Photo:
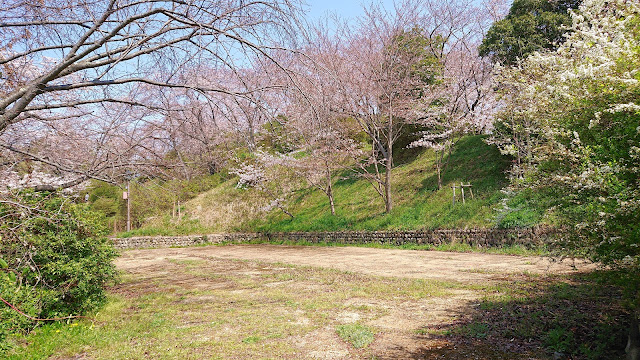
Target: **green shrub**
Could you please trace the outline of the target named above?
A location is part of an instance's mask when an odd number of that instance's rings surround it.
[[[18,195],[1,195],[0,202],[0,291],[4,299],[32,317],[49,318],[83,314],[99,306],[105,299],[104,286],[115,279],[116,271],[113,262],[116,252],[106,237],[106,230],[100,226],[104,221],[98,214],[88,211],[86,204],[75,204],[68,198],[56,193],[43,193],[23,192]],[[7,346],[6,336],[14,332],[27,332],[37,324],[3,303],[0,309],[0,348]]]

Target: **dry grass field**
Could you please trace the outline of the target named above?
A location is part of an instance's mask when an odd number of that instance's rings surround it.
[[[133,250],[125,251],[116,262],[122,273],[122,281],[110,290],[111,300],[92,322],[86,321],[64,326],[43,328],[24,341],[24,347],[15,349],[9,358],[100,359],[547,359],[550,345],[539,339],[526,339],[526,332],[537,325],[527,318],[494,320],[478,315],[492,309],[491,304],[518,304],[532,297],[540,297],[551,286],[580,287],[573,277],[592,267],[585,263],[553,262],[541,258],[472,253],[458,253],[345,247],[341,248],[261,245],[226,246]],[[512,336],[495,326],[525,333],[525,337]]]

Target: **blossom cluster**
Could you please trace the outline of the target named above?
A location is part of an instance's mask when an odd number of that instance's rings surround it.
[[[34,188],[38,186],[46,185],[54,187],[59,187],[76,179],[70,175],[56,175],[36,170],[33,170],[32,172],[21,175],[15,171],[8,171],[0,172],[0,192],[8,191],[12,189],[16,190],[23,189]],[[81,184],[69,188],[65,188],[63,191],[70,193],[76,192],[85,188],[86,188],[86,184]]]

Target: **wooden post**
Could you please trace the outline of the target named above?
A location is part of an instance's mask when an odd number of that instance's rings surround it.
[[[469,183],[468,185],[472,200],[473,198],[474,200],[474,197],[472,189],[472,185]]]
[[[460,185],[462,200],[464,205],[466,203],[465,200],[464,189],[464,185],[461,181],[461,187]]]
[[[126,230],[127,232],[131,231],[130,211],[130,197],[131,199],[130,192],[130,182],[128,179],[127,184],[127,219]]]
[[[456,193],[455,189],[456,189],[455,183],[453,184],[452,185],[453,192],[452,205],[455,205],[455,198],[456,194],[454,193]]]

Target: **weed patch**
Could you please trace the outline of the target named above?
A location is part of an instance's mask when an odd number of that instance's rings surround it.
[[[336,327],[336,331],[339,336],[346,342],[350,344],[356,348],[362,348],[366,347],[373,342],[374,338],[374,333],[371,328],[358,324],[346,324],[344,325],[340,325]]]

